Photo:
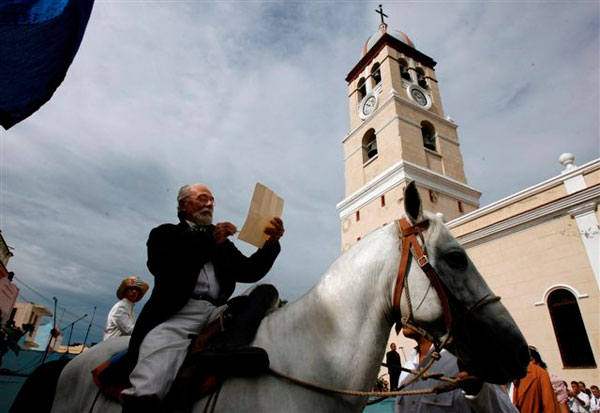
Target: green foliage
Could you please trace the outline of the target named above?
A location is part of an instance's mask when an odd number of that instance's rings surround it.
[[[381,376],[376,379],[373,389],[373,391],[378,392],[387,392],[389,389],[389,385],[388,381],[383,378],[383,376]]]
[[[288,303],[288,300],[284,300],[280,299],[279,300],[277,307],[278,308],[280,308],[284,306]]]
[[[2,363],[2,359],[5,354],[10,350],[11,350],[18,355],[20,348],[17,342],[27,333],[33,331],[33,325],[29,324],[22,325],[23,328],[19,328],[15,326],[13,321],[11,321],[5,325],[2,325],[1,314],[0,315],[0,366]]]

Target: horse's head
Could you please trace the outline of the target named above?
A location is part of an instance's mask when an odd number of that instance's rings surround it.
[[[505,383],[525,375],[529,359],[527,343],[515,322],[505,307],[493,293],[456,239],[449,232],[439,216],[422,211],[421,201],[414,183],[410,183],[405,190],[404,202],[407,219],[406,224],[416,227],[423,237],[417,234],[418,243],[423,246],[430,264],[440,282],[440,295],[446,295],[451,317],[444,322],[443,299],[436,294],[434,283],[425,274],[425,268],[420,268],[413,253],[405,284],[410,288],[403,288],[400,303],[400,313],[405,317],[410,314],[414,323],[425,330],[439,342],[447,339],[446,348],[458,357],[469,372],[488,382],[495,383]],[[446,327],[451,320],[450,332]]]

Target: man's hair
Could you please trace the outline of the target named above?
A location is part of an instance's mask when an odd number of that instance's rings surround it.
[[[583,381],[579,381],[578,384],[582,384],[585,388],[585,383]]]
[[[571,384],[574,384],[579,385],[578,381],[573,380],[572,382],[571,380]]]
[[[190,195],[191,189],[193,185],[189,184],[185,185],[180,188],[178,193],[177,200],[178,205],[177,206],[177,210],[180,211],[184,200],[188,198]]]
[[[541,368],[547,369],[547,365],[546,364],[542,359],[540,354],[534,346],[529,346],[530,355]]]
[[[594,385],[593,385],[589,388],[594,389],[600,390],[598,386]]]

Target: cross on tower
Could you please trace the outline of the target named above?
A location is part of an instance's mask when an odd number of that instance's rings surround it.
[[[384,20],[384,17],[390,17],[383,12],[382,5],[380,4],[378,9],[374,10],[376,11],[376,13],[380,14],[381,20],[381,22],[379,26],[380,29],[383,30],[387,29],[387,25]]]

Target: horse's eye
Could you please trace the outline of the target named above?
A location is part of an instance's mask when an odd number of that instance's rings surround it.
[[[452,268],[461,269],[465,268],[468,264],[467,257],[465,253],[461,251],[452,251],[445,255],[444,259]]]

